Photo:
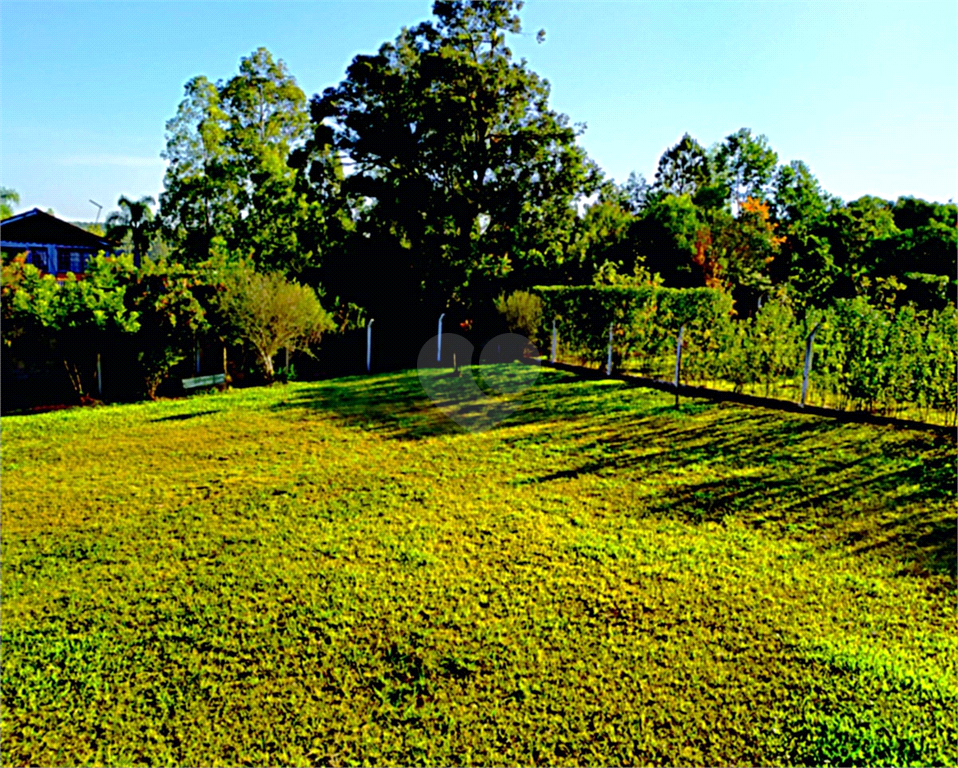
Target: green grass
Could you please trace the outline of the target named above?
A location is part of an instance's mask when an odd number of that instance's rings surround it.
[[[672,396],[545,371],[508,419],[483,432],[468,432],[431,405],[413,372],[223,393],[160,403],[71,410],[2,420],[2,704],[0,747],[3,764],[769,764],[956,764],[958,685],[955,630],[955,441],[925,434],[695,401],[671,409]],[[485,424],[495,401],[459,402],[458,379],[433,382],[466,424]]]

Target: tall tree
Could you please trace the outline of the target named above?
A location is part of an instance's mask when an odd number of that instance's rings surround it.
[[[520,2],[505,0],[486,2],[435,2],[434,19],[402,32],[394,43],[384,44],[376,55],[358,55],[349,67],[346,79],[313,102],[313,118],[322,128],[315,133],[348,158],[352,170],[343,183],[362,214],[362,237],[379,242],[375,272],[424,289],[438,309],[450,302],[471,306],[482,297],[488,284],[515,269],[533,281],[559,259],[573,235],[576,214],[573,200],[590,191],[595,171],[576,142],[577,131],[548,106],[549,85],[524,63],[515,61],[506,42],[507,35],[520,32]],[[390,253],[390,265],[380,258]]]
[[[185,97],[178,107],[177,115],[166,123],[167,146],[161,156],[169,162],[164,181],[164,190],[160,196],[160,210],[164,232],[178,256],[188,261],[200,261],[207,258],[213,237],[233,238],[233,224],[240,214],[235,203],[238,190],[231,167],[230,155],[226,140],[227,122],[218,87],[202,75],[191,79],[185,86]]]
[[[842,203],[825,191],[804,161],[797,160],[777,169],[773,183],[773,194],[770,202],[771,218],[778,227],[778,234],[784,238],[780,253],[770,265],[770,272],[774,282],[786,285],[799,309],[809,305],[820,306],[830,302],[834,283],[839,275],[827,231],[827,219],[829,211]]]
[[[659,161],[655,176],[654,187],[656,191],[677,196],[688,194],[693,195],[702,187],[709,185],[713,179],[708,154],[704,147],[686,132],[679,141],[662,155]]]
[[[679,196],[671,195],[660,196],[650,203],[630,228],[629,236],[634,252],[645,257],[645,265],[651,272],[659,274],[669,287],[690,287],[704,285],[702,271],[694,265],[693,258],[697,252],[699,233],[707,226],[705,212],[695,204],[689,194]]]
[[[629,236],[636,217],[631,213],[631,203],[627,192],[610,183],[605,183],[595,203],[586,208],[577,225],[575,242],[558,273],[556,283],[589,284],[599,270],[611,271],[620,274],[632,275],[644,259],[636,251],[634,241]]]
[[[823,190],[820,184],[804,161],[796,160],[778,168],[774,176],[771,204],[772,217],[775,221],[790,226],[807,225],[819,219],[837,202],[833,197]]]
[[[768,205],[750,196],[742,203],[738,217],[734,218],[725,210],[709,211],[706,226],[698,231],[694,261],[702,267],[706,284],[733,293],[739,305],[739,312],[749,312],[754,308],[751,300],[768,291],[771,286],[769,267],[778,253],[783,238],[776,234],[776,226],[770,219]]]
[[[251,255],[258,264],[297,273],[312,263],[317,256],[299,242],[300,225],[314,212],[296,185],[297,170],[289,166],[289,158],[309,137],[306,98],[282,60],[277,60],[263,47],[241,60],[239,73],[226,82],[213,83],[201,75],[189,81],[176,116],[167,123],[167,144],[163,155],[169,162],[160,201],[164,229],[175,250],[188,260],[206,259],[213,238],[222,238],[229,248]]]
[[[138,264],[149,249],[151,236],[154,229],[153,223],[154,219],[152,207],[156,202],[152,196],[143,196],[137,201],[131,200],[125,196],[121,196],[117,203],[119,210],[110,213],[106,220],[106,235],[110,240],[121,241],[129,234],[135,259]]]
[[[763,200],[768,197],[778,161],[777,154],[770,147],[765,135],[753,136],[751,130],[744,127],[729,136],[714,151],[716,176],[723,181],[728,190],[729,198],[738,209],[748,198]]]
[[[885,240],[898,234],[890,201],[867,195],[845,205],[832,208],[828,214],[825,229],[840,277],[836,289],[839,295],[849,296],[864,293],[867,284],[878,272],[877,268],[885,251]]]
[[[892,210],[896,228],[900,231],[895,243],[894,265],[883,265],[882,270],[887,271],[896,268],[900,274],[915,272],[937,275],[947,275],[954,280],[958,275],[956,260],[958,253],[958,205],[934,203],[912,197],[899,197]]]
[[[623,187],[624,198],[630,212],[635,215],[639,215],[649,203],[649,197],[652,191],[652,186],[648,183],[643,174],[632,171]]]

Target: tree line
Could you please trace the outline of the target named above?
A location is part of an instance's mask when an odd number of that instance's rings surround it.
[[[430,20],[404,30],[375,53],[356,56],[339,84],[308,98],[283,62],[263,47],[242,59],[237,74],[216,83],[200,75],[186,83],[184,98],[166,126],[164,189],[158,200],[121,198],[118,211],[107,220],[107,233],[149,270],[190,275],[186,289],[210,317],[214,312],[201,296],[216,293],[224,268],[240,268],[278,285],[308,288],[321,306],[311,338],[330,329],[347,333],[375,317],[382,365],[410,365],[443,311],[453,328],[477,342],[504,329],[503,297],[535,285],[657,284],[675,288],[709,287],[730,297],[735,315],[750,318],[769,297],[785,296],[799,316],[855,297],[936,312],[955,300],[957,207],[905,197],[890,201],[868,196],[847,203],[824,191],[805,162],[781,163],[766,137],[743,128],[708,148],[687,133],[663,154],[651,182],[634,173],[623,185],[607,178],[581,145],[584,128],[549,107],[550,85],[509,49],[509,36],[521,33],[521,2],[439,0]],[[258,355],[264,375],[275,374],[269,353]],[[234,328],[233,343],[255,346]],[[12,276],[3,295],[16,293]]]

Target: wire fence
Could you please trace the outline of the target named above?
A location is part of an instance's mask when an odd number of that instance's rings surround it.
[[[953,303],[937,310],[874,305],[863,297],[837,301],[830,307],[798,314],[785,298],[766,301],[752,318],[735,317],[730,296],[711,289],[538,286],[534,291],[541,301],[538,339],[549,341],[551,359],[668,381],[807,404],[950,426],[957,423],[958,380],[958,314]]]

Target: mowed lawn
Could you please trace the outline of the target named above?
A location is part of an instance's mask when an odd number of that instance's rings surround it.
[[[954,765],[958,761],[956,639],[956,476],[954,438],[699,401],[673,408],[670,395],[546,371],[509,418],[483,432],[468,432],[432,406],[414,371],[192,397],[187,400],[71,410],[2,420],[2,764],[482,764],[882,764]],[[459,379],[434,382],[467,422],[495,403],[458,403]]]

